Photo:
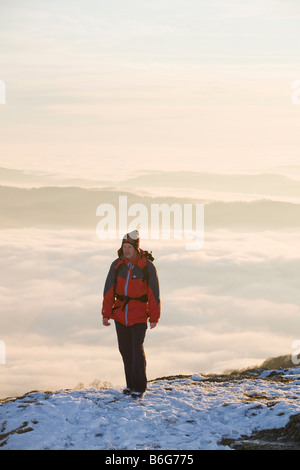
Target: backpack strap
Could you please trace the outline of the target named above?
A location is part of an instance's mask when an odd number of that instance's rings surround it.
[[[125,263],[121,263],[121,262],[116,266],[115,270],[115,274],[114,289],[114,299],[116,296],[116,289],[118,274],[120,270],[121,266]]]
[[[145,294],[139,297],[134,298],[134,297],[119,295],[120,294],[115,294],[115,297],[120,300],[124,302],[124,303],[122,307],[122,311],[124,310],[126,306],[129,302],[131,300],[135,300],[145,303],[149,302],[148,301],[148,296],[149,295]]]

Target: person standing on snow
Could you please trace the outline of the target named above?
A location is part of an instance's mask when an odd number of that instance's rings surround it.
[[[109,319],[113,319],[115,323],[119,350],[123,359],[126,382],[126,387],[122,393],[130,394],[134,397],[142,397],[147,389],[146,359],[143,345],[147,328],[148,319],[150,324],[150,329],[155,328],[160,317],[160,302],[159,283],[155,266],[152,262],[153,258],[151,254],[139,248],[140,240],[138,231],[134,230],[123,237],[121,248],[118,251],[118,257],[111,265],[104,288],[102,313],[104,326],[110,326]]]

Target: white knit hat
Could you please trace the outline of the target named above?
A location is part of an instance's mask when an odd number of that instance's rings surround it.
[[[139,249],[140,239],[138,230],[134,230],[124,235],[122,242],[122,246],[125,243],[129,243],[137,250]]]

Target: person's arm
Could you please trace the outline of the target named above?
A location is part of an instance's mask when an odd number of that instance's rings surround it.
[[[157,324],[159,320],[161,311],[160,295],[160,291],[158,278],[156,269],[152,262],[148,260],[148,297],[149,317],[150,329],[154,328]]]
[[[112,263],[106,279],[103,295],[102,314],[103,319],[102,321],[104,326],[110,326],[109,320],[111,316],[112,312],[112,308],[114,304],[114,289],[116,277],[116,271],[115,267],[117,263],[117,260]]]

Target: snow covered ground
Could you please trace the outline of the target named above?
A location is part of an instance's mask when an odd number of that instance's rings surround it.
[[[250,435],[254,430],[258,430],[284,427],[288,423],[290,416],[300,413],[300,368],[273,371],[266,370],[253,373],[224,376],[203,376],[196,374],[187,378],[172,378],[157,380],[150,383],[146,395],[141,399],[135,400],[130,396],[123,395],[121,389],[93,389],[51,392],[32,392],[16,399],[7,399],[0,402],[0,450],[39,449],[93,449],[116,450],[188,450],[231,449],[219,443],[224,438],[238,439],[241,435]]]

